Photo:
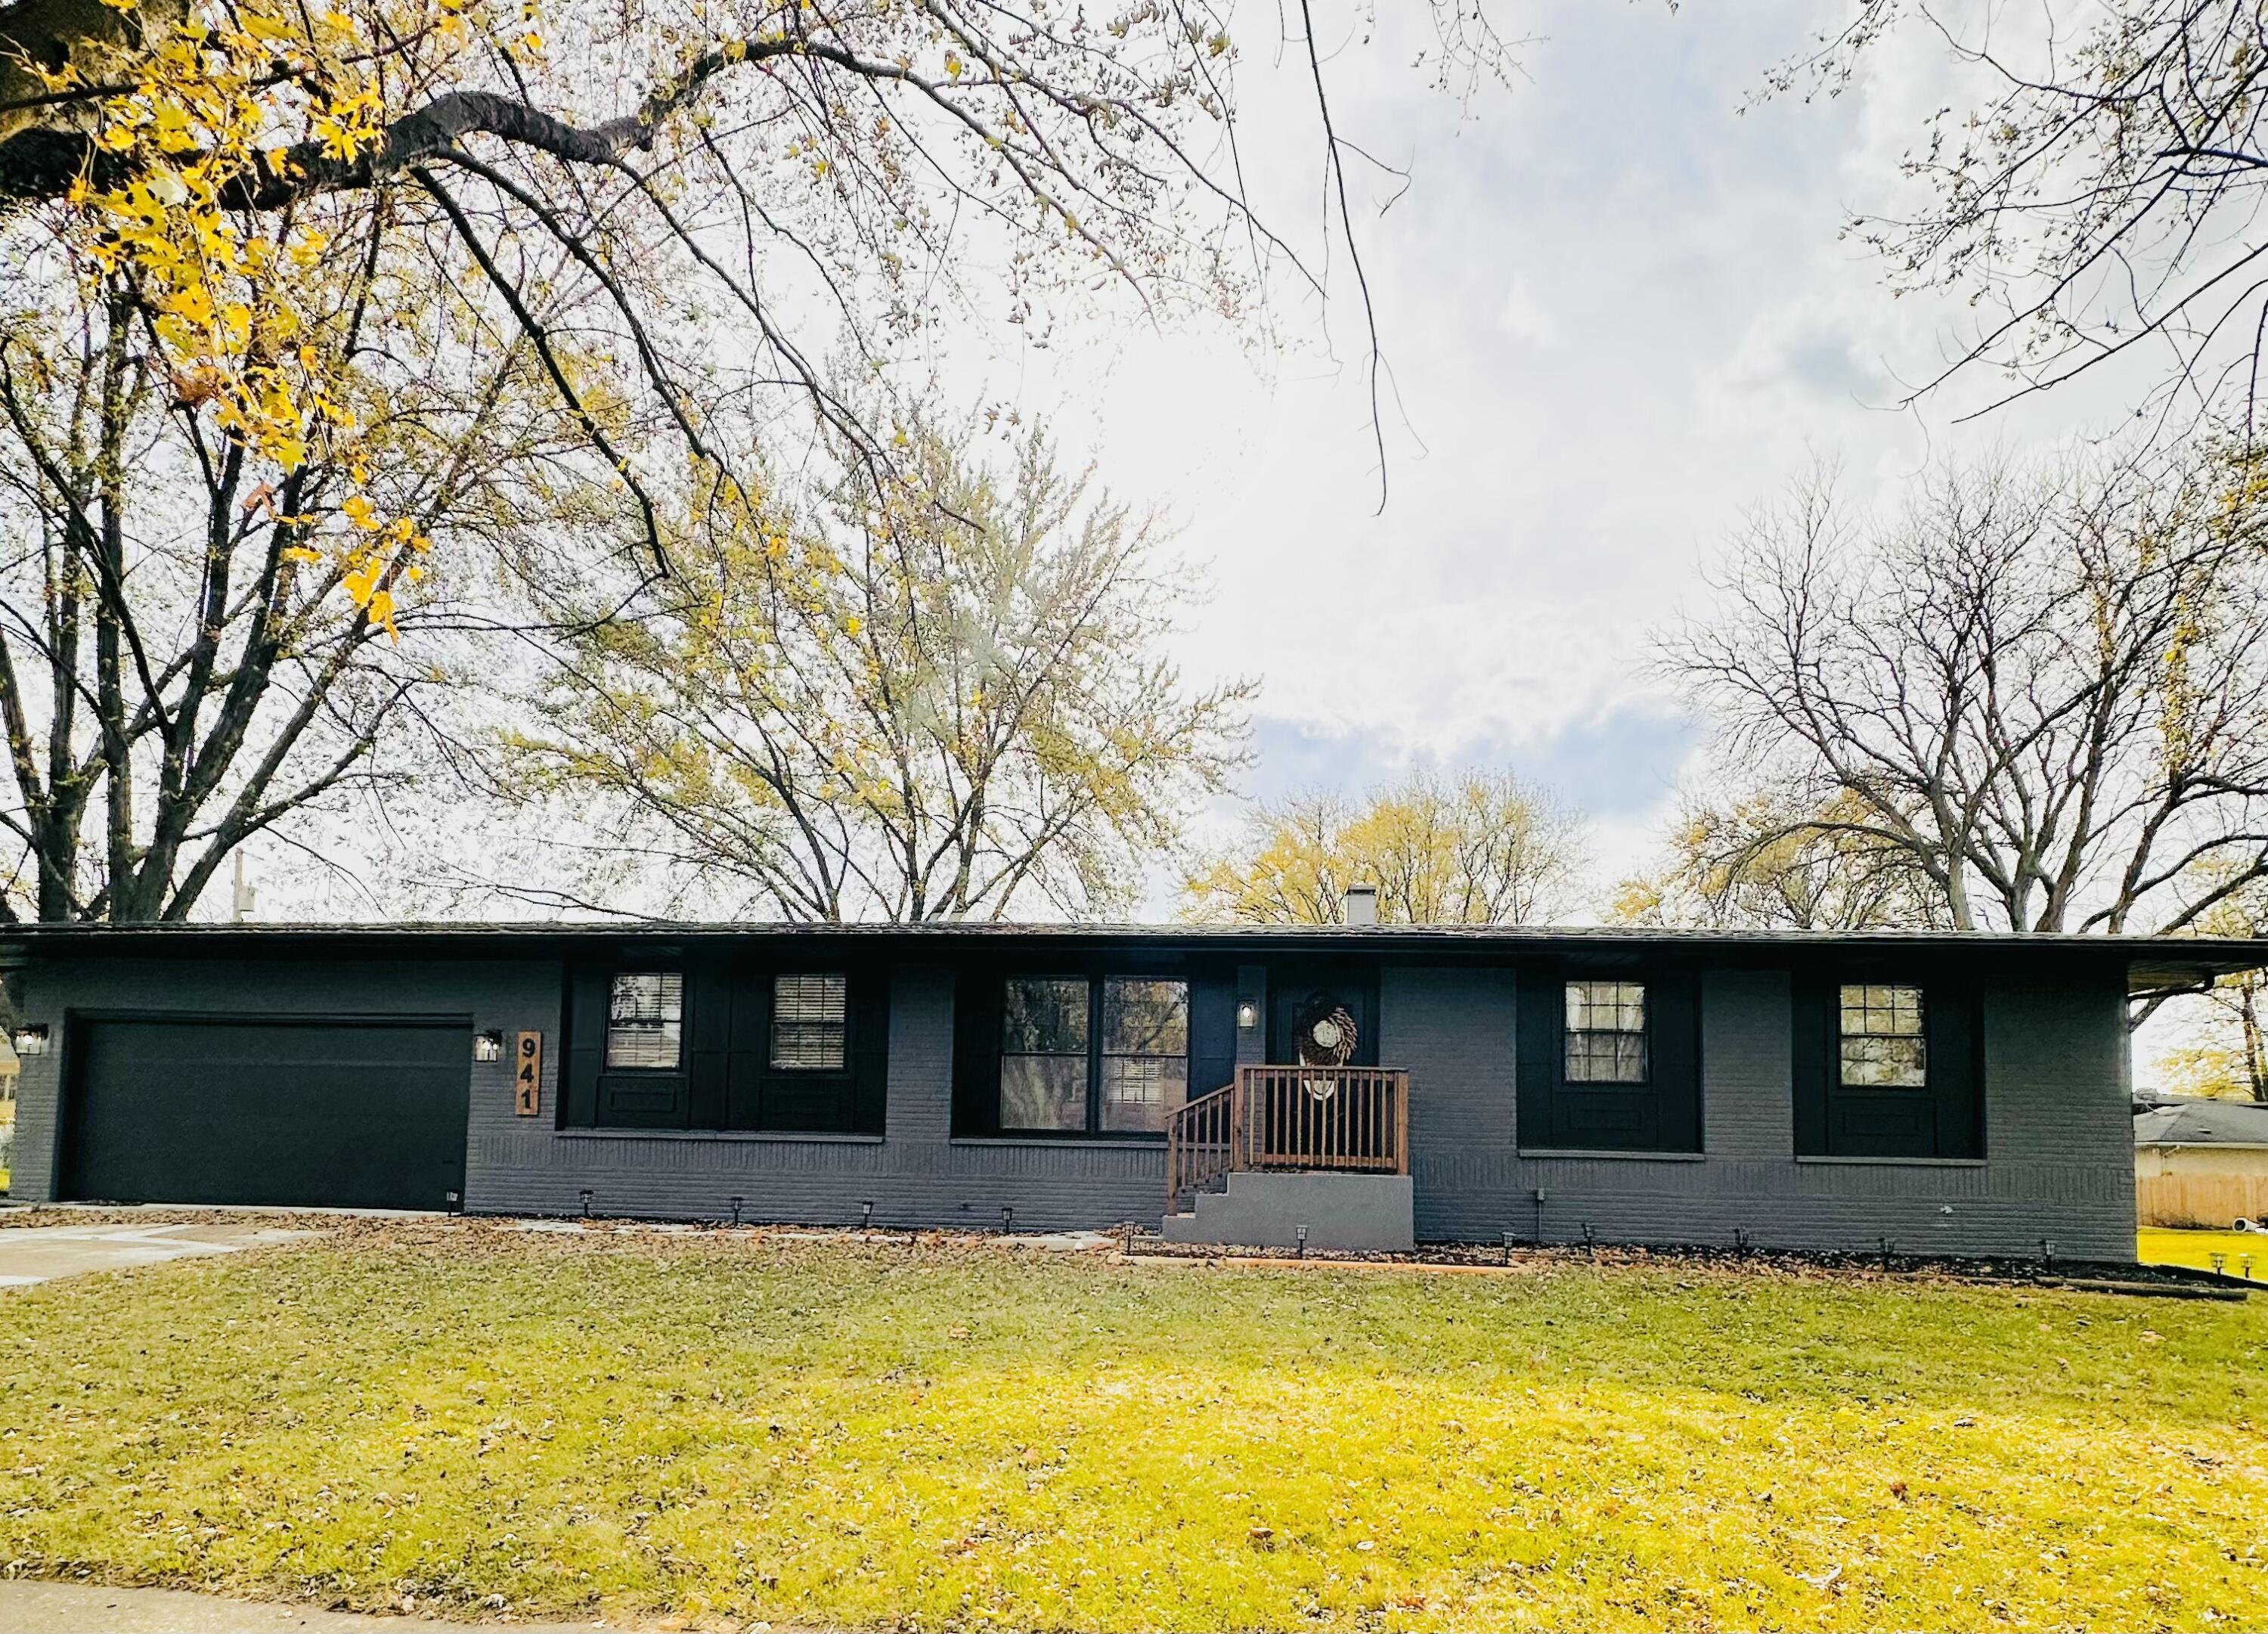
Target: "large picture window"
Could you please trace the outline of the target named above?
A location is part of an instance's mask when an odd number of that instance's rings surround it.
[[[1571,1084],[1639,1085],[1647,1082],[1646,990],[1643,983],[1623,981],[1579,980],[1565,983],[1565,1078]]]
[[[1086,1128],[1090,1009],[1088,981],[1082,978],[1012,978],[1004,993],[1000,1086],[1000,1122],[1003,1128],[1040,1130],[1079,1130]]]
[[[1872,984],[1842,984],[1839,992],[1839,1082],[1845,1086],[1926,1089],[1927,1083],[1923,993],[1918,986]]]
[[[1132,1134],[1163,1132],[1168,1116],[1187,1100],[1189,1072],[1189,989],[1186,982],[1129,976],[1079,977],[1030,976],[1008,978],[1002,992],[998,1125],[1005,1131]]]
[[[604,1063],[609,1070],[676,1070],[681,1059],[685,979],[681,972],[617,972],[612,981]]]

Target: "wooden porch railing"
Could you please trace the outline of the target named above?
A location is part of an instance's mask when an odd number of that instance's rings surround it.
[[[1232,1171],[1263,1169],[1408,1174],[1408,1072],[1376,1067],[1239,1066],[1233,1084],[1188,1102],[1174,1115],[1167,1126],[1167,1210],[1176,1211],[1182,1198]]]

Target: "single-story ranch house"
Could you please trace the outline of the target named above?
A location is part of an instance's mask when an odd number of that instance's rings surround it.
[[[0,937],[20,1068],[15,1198],[238,1203],[1012,1230],[1163,1224],[1169,1236],[1216,1241],[1377,1247],[1416,1240],[1749,1245],[1802,1249],[2133,1257],[2135,1209],[2126,1000],[2268,961],[2268,943],[2183,939],[1361,926],[1288,929],[982,926],[13,927]]]

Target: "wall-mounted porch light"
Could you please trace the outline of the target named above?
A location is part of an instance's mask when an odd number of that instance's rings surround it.
[[[1247,997],[1239,999],[1236,1012],[1237,1027],[1241,1030],[1248,1031],[1256,1029],[1259,1023],[1258,1006],[1253,999]]]
[[[11,1042],[15,1054],[19,1057],[44,1056],[48,1051],[50,1030],[45,1024],[29,1024],[15,1028],[11,1034]]]
[[[502,1032],[491,1030],[476,1034],[474,1041],[474,1060],[482,1063],[493,1063],[501,1060],[504,1049],[504,1040]]]

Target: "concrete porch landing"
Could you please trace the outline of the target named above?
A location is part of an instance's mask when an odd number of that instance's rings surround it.
[[[1309,1248],[1354,1251],[1407,1251],[1414,1248],[1412,1181],[1409,1175],[1241,1170],[1227,1174],[1226,1191],[1197,1191],[1193,1211],[1168,1216],[1162,1221],[1162,1235],[1167,1241],[1289,1248],[1299,1247],[1298,1229],[1306,1226]]]

